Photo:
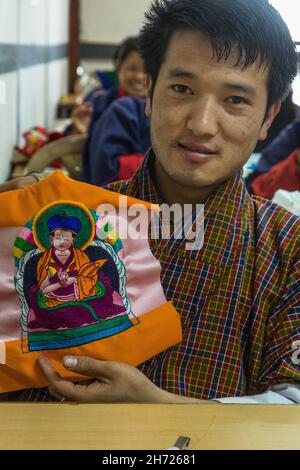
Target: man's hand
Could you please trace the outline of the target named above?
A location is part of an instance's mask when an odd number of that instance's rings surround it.
[[[60,399],[63,397],[72,401],[88,403],[147,402],[167,402],[168,393],[155,386],[144,374],[134,367],[127,364],[101,361],[93,359],[89,357],[72,357],[66,356],[64,359],[64,366],[68,369],[91,378],[90,382],[77,383],[75,384],[67,380],[61,378],[59,374],[54,370],[47,358],[43,357],[39,357],[39,363],[49,383],[49,390],[56,398]]]
[[[37,179],[34,176],[30,175],[29,176],[25,176],[13,179],[4,183],[0,184],[0,193],[3,192],[19,189],[21,189],[31,185],[35,183],[37,183]]]
[[[60,400],[67,400],[85,403],[122,403],[126,402],[161,403],[203,403],[207,404],[212,403],[209,401],[190,398],[174,395],[161,389],[155,385],[141,372],[136,368],[127,364],[95,360],[89,357],[80,357],[66,356],[63,362],[65,368],[86,376],[92,379],[81,383],[73,383],[67,380],[61,378],[59,374],[55,371],[46,357],[39,357],[39,363],[49,383],[49,389],[51,394]]]

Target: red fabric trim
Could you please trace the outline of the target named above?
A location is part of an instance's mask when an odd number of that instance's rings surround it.
[[[127,155],[124,155],[120,156],[119,161],[119,168],[118,179],[121,180],[125,180],[131,178],[136,171],[137,171],[141,164],[144,158],[144,154],[131,154]]]
[[[296,156],[300,149],[295,149],[287,159],[273,166],[270,171],[257,177],[252,183],[252,189],[254,194],[271,200],[277,190],[281,189],[289,191],[300,191],[300,168],[296,160]]]
[[[118,99],[119,98],[126,96],[125,89],[121,87],[119,87],[118,95]]]

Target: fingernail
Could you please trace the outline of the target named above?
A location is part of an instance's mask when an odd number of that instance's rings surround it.
[[[73,357],[65,357],[63,360],[64,366],[67,368],[72,369],[77,367],[78,365],[78,359]]]
[[[42,367],[47,368],[49,369],[51,366],[48,360],[45,356],[41,356],[39,357],[38,358],[38,362]]]

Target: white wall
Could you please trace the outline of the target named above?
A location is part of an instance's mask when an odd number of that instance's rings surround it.
[[[17,96],[16,92],[17,88],[17,73],[0,74],[0,81],[4,84],[5,88],[6,101],[4,103],[0,100],[0,182],[4,181],[8,175],[12,150],[12,146],[16,143],[17,129]]]
[[[152,2],[149,0],[81,0],[81,34],[80,36],[81,42],[94,43],[113,43],[117,44],[127,36],[137,34],[142,24],[144,13]]]
[[[0,0],[0,43],[9,44],[13,44],[17,42],[18,29],[17,28],[17,23],[19,0],[9,0],[11,1]]]
[[[151,0],[81,0],[81,9],[80,16],[81,20],[80,31],[80,43],[107,44],[118,44],[128,36],[139,34],[138,33],[143,21],[144,13],[151,4]],[[83,59],[81,62],[83,66],[88,72],[98,69],[112,69],[112,64],[110,60]]]
[[[22,67],[21,62],[17,60],[14,70],[6,74],[4,69],[0,75],[0,92],[4,83],[6,94],[6,103],[2,105],[0,95],[0,182],[4,181],[9,175],[11,157],[14,144],[23,145],[22,133],[32,125],[52,126],[55,118],[56,108],[61,95],[67,92],[67,69],[68,65],[67,57],[61,59],[30,66],[28,64]],[[0,55],[5,45],[24,46],[59,46],[68,44],[69,0],[0,0]]]
[[[46,87],[46,100],[47,106],[45,110],[45,126],[49,127],[53,126],[56,116],[57,105],[61,97],[65,94],[67,90],[68,76],[68,62],[67,58],[62,60],[56,61],[51,62],[45,66],[46,70],[45,74],[47,82]]]
[[[299,0],[270,0],[270,2],[278,11],[288,26],[293,39],[296,42],[300,41],[299,17]]]

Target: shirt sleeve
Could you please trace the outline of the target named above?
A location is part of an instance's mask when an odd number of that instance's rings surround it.
[[[260,373],[257,380],[256,393],[250,396],[234,397],[219,397],[215,400],[224,403],[260,403],[287,404],[300,403],[300,257],[299,250],[295,250],[295,245],[299,246],[299,236],[297,231],[294,241],[294,247],[292,242],[288,246],[288,251],[293,260],[289,262],[288,275],[285,281],[286,287],[277,304],[268,318],[266,323],[264,335],[264,345],[262,353]]]
[[[295,384],[300,386],[300,260],[299,245],[300,236],[299,229],[296,228],[295,238],[291,237],[290,242],[286,244],[286,256],[282,255],[282,271],[286,271],[287,275],[281,282],[285,284],[285,287],[278,297],[277,303],[266,320],[264,335],[264,343],[262,352],[260,373],[257,379],[257,392],[263,392],[267,390],[274,390],[277,384],[288,383]],[[299,226],[296,219],[295,223],[297,228]],[[289,262],[286,257],[290,258]]]

